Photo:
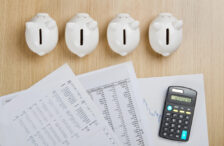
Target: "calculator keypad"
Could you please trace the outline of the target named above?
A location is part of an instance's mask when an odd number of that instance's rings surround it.
[[[169,139],[183,141],[187,141],[188,139],[191,125],[192,115],[193,109],[192,109],[189,107],[178,106],[173,104],[168,104],[167,106],[166,104],[166,109],[165,109],[161,125],[160,130],[160,136]]]

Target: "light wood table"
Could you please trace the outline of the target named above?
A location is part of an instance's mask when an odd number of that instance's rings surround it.
[[[206,94],[207,109],[209,133],[209,142],[211,146],[224,146],[224,48],[224,0],[60,0],[0,0],[0,95],[4,95],[13,92],[28,88],[30,86],[58,67],[67,62],[72,68],[77,75],[86,72],[98,69],[130,60],[133,61],[136,71],[138,77],[147,77],[177,75],[200,73],[204,74]],[[96,50],[88,56],[81,59],[69,52],[66,46],[64,37],[65,25],[68,20],[78,12],[88,12],[94,19],[98,21],[100,33],[100,39],[99,44]],[[168,57],[162,57],[153,52],[149,44],[148,37],[148,27],[150,23],[160,12],[170,12],[184,21],[184,38],[181,46],[175,53]],[[25,31],[25,22],[32,18],[38,12],[48,12],[56,21],[59,28],[59,42],[55,50],[46,56],[40,57],[31,52],[26,45],[24,33]],[[107,26],[111,19],[121,12],[126,12],[136,19],[140,21],[141,35],[141,40],[137,49],[126,57],[122,57],[114,53],[109,49],[106,37],[106,32]]]

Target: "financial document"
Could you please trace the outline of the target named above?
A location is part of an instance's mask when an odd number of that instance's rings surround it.
[[[206,111],[204,88],[203,75],[188,75],[164,77],[144,78],[138,79],[136,83],[136,78],[133,72],[133,68],[131,63],[126,63],[124,64],[118,65],[92,72],[77,76],[83,85],[87,90],[91,98],[103,114],[103,117],[116,134],[121,142],[126,145],[139,142],[139,145],[143,144],[151,146],[183,146],[181,145],[192,146],[200,145],[209,146],[208,137]],[[180,142],[168,140],[159,137],[158,135],[164,102],[168,86],[172,85],[176,85],[189,87],[197,90],[198,94],[195,110],[191,131],[189,142]],[[0,98],[0,108],[8,104],[12,99],[17,98],[20,92],[6,96]],[[54,78],[53,76],[48,78],[48,80],[42,80],[33,86],[39,87],[46,83],[47,81],[52,82]],[[134,109],[138,104],[140,108]],[[143,99],[136,95],[139,94]],[[146,141],[148,142],[141,142]]]
[[[4,146],[47,146],[75,146],[73,145],[86,146],[94,145],[101,146],[116,146],[121,144],[116,136],[104,119],[102,114],[95,105],[90,98],[68,66],[64,65],[53,73],[29,89],[24,91],[20,94],[16,94],[12,96],[8,96],[9,100],[13,98],[13,100],[9,102],[3,98],[5,104],[1,104],[1,121],[0,127],[2,135],[1,136],[1,144]]]
[[[99,108],[103,114],[104,117],[108,123],[111,128],[115,133],[123,144],[127,146],[147,146],[152,144],[150,133],[150,122],[145,118],[146,112],[143,106],[142,101],[142,97],[138,89],[138,84],[132,63],[128,62],[123,64],[117,65],[99,70],[81,75],[77,76],[81,83],[87,91],[94,102]]]

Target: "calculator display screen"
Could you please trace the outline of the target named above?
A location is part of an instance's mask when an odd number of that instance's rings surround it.
[[[171,95],[171,100],[179,101],[182,102],[191,103],[191,98],[184,97],[173,95]]]

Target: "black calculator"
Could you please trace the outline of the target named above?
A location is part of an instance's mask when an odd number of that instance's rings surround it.
[[[196,101],[197,96],[197,92],[194,90],[189,88],[178,86],[170,86],[168,89],[165,101],[162,118],[160,127],[159,136],[167,139],[179,141],[188,141],[190,133],[193,118]]]

